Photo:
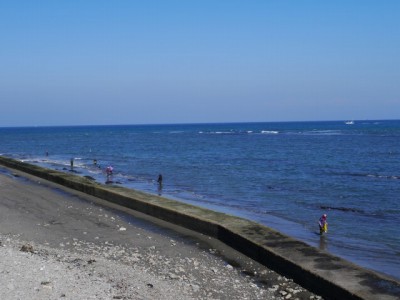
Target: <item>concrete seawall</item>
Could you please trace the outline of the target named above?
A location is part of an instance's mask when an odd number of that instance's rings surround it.
[[[303,243],[257,223],[251,221],[157,196],[144,193],[118,186],[103,185],[82,177],[69,173],[47,169],[8,158],[0,156],[0,164],[59,184],[149,215],[166,221],[216,238],[235,249],[270,268],[292,279],[306,288],[328,299],[400,299],[400,283],[377,273],[362,268],[344,260]]]

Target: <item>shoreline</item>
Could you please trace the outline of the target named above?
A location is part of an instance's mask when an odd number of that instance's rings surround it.
[[[301,213],[301,207],[296,216],[290,215],[289,211],[293,211],[290,203],[284,213],[266,209],[256,206],[251,209],[245,201],[243,206],[236,203],[239,198],[221,202],[221,197],[209,195],[207,189],[200,191],[187,186],[183,189],[171,181],[160,189],[154,177],[139,176],[135,173],[125,173],[121,171],[113,175],[111,179],[116,185],[150,194],[157,195],[196,206],[254,221],[267,227],[272,228],[286,235],[306,243],[311,246],[340,257],[362,267],[393,278],[398,281],[400,277],[395,249],[397,249],[393,234],[387,239],[380,235],[382,240],[378,243],[376,236],[371,239],[367,236],[361,238],[358,234],[358,229],[350,233],[343,229],[343,224],[350,224],[350,220],[339,220],[343,217],[348,217],[354,214],[356,218],[360,217],[365,213],[364,209],[358,212],[342,211],[336,210],[337,206],[333,205],[326,209],[321,209],[317,203],[310,211]],[[103,168],[94,167],[90,159],[77,157],[78,163],[73,173],[80,176],[91,178],[99,183],[107,183]],[[66,161],[58,157],[54,160],[41,156],[34,158],[13,156],[9,157],[46,168],[63,172],[69,173],[69,157]],[[333,230],[325,238],[321,239],[317,231],[316,221],[323,212],[331,214]],[[281,203],[286,203],[286,199],[282,199]],[[119,166],[119,170],[125,169]],[[379,230],[374,227],[374,231]]]
[[[257,299],[280,300],[291,294],[295,300],[321,299],[321,297],[311,293],[292,281],[270,270],[213,239],[115,205],[13,169],[0,167],[0,186],[2,193],[0,206],[0,299],[183,299]]]
[[[366,270],[344,260],[321,251],[254,222],[181,203],[164,198],[126,189],[114,186],[104,186],[76,176],[23,163],[8,158],[0,157],[0,163],[10,168],[17,169],[103,199],[141,212],[211,236],[239,251],[264,265],[292,278],[303,286],[323,296],[345,299],[395,299],[400,287],[399,282],[371,271]]]
[[[381,248],[377,248],[370,244],[371,248],[367,248],[363,245],[362,253],[358,253],[359,249],[358,245],[359,241],[352,239],[338,232],[332,233],[323,238],[317,232],[316,228],[308,223],[299,223],[277,215],[270,211],[265,211],[265,214],[255,216],[245,210],[238,209],[226,203],[222,206],[215,203],[211,204],[207,197],[203,198],[199,198],[195,197],[189,193],[176,194],[166,191],[159,187],[155,180],[148,179],[147,184],[142,181],[131,178],[126,174],[123,175],[118,173],[113,176],[108,184],[115,184],[119,186],[153,195],[158,195],[173,200],[186,203],[190,205],[199,206],[210,210],[227,214],[250,220],[278,231],[297,240],[302,241],[311,246],[330,253],[354,264],[373,271],[396,280],[400,280],[400,275],[396,268],[398,264],[394,261],[383,260],[380,252]],[[79,176],[89,178],[101,184],[107,183],[106,175],[103,173],[92,172],[91,165],[80,164],[72,171],[68,170],[69,164],[63,164],[51,163],[47,159],[29,160],[21,159],[21,161],[48,169],[55,170],[68,173],[71,172]],[[328,208],[323,210],[329,213],[335,213]],[[319,216],[313,216],[315,222]],[[334,217],[332,220],[338,220]]]

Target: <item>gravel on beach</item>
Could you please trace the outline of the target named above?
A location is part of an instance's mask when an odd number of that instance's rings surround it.
[[[175,231],[173,225],[169,228],[158,222],[85,195],[25,174],[2,169],[0,176],[0,299],[302,299],[321,299],[287,278],[278,274],[208,237],[182,229]]]

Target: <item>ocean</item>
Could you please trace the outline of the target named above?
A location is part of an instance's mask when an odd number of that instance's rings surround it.
[[[362,266],[400,279],[400,120],[378,120],[374,121],[355,121],[352,125],[342,121],[316,122],[231,123],[219,124],[135,125],[0,128],[0,154],[5,156],[57,170],[69,172],[71,157],[74,162],[74,172],[82,176],[90,176],[103,183],[110,180],[117,184],[253,220]],[[324,213],[328,215],[329,231],[323,238],[318,233],[318,219]],[[108,179],[104,169],[111,164],[114,169],[113,175]],[[163,176],[162,188],[156,183],[159,173]]]

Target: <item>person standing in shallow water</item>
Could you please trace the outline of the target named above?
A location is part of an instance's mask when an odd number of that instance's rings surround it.
[[[113,168],[111,165],[107,167],[106,170],[107,177],[111,176],[113,173]]]
[[[163,178],[161,174],[160,173],[157,180],[158,186],[158,193],[161,197],[162,191],[162,182]]]
[[[328,227],[327,216],[328,215],[324,214],[320,217],[319,222],[319,226],[320,234],[326,233],[328,231]]]
[[[161,185],[162,187],[162,183],[163,177],[162,179],[162,174],[159,174],[157,181],[160,187]]]

